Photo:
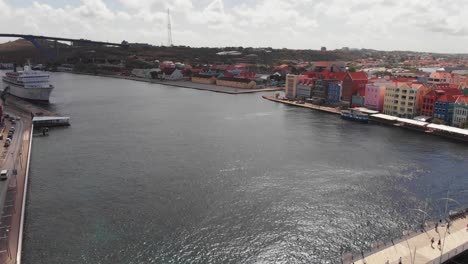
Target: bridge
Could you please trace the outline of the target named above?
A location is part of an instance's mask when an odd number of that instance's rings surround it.
[[[46,56],[49,61],[55,61],[56,55],[52,54],[38,43],[37,40],[47,40],[54,41],[55,45],[54,49],[58,49],[57,41],[61,41],[70,42],[72,46],[79,45],[87,46],[94,45],[109,46],[120,47],[129,47],[128,43],[124,41],[121,43],[117,43],[97,41],[90,40],[84,39],[77,39],[57,37],[42,36],[38,35],[14,34],[6,34],[0,33],[0,37],[18,38],[22,38],[29,41],[39,50]]]
[[[456,261],[456,258],[464,254],[468,251],[468,209],[452,214],[447,221],[432,223],[425,223],[420,231],[416,232],[407,232],[401,237],[390,242],[377,244],[371,252],[361,252],[355,255],[349,253],[344,255],[342,259],[342,263],[349,264],[371,264],[376,263],[401,264],[418,264],[427,263],[434,264],[467,263]]]

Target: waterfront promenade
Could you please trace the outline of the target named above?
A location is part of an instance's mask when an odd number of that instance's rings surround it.
[[[440,224],[436,231],[434,226],[427,230],[418,234],[410,235],[402,240],[389,242],[387,246],[375,252],[364,254],[363,258],[357,260],[347,259],[343,262],[346,264],[354,263],[355,264],[375,264],[382,263],[399,264],[400,258],[402,264],[410,263],[415,264],[429,263],[434,264],[443,263],[462,253],[468,249],[468,220],[465,216],[451,222],[448,230],[446,223]],[[431,244],[431,238],[435,240]]]
[[[282,99],[275,98],[275,96],[271,95],[267,96],[261,96],[265,99],[276,102],[282,103],[299,107],[307,108],[324,112],[334,114],[340,114],[341,112],[340,110],[335,108],[323,106],[316,105],[308,103],[304,103],[300,104],[295,102],[296,101],[290,101]]]
[[[14,125],[16,129],[12,143],[8,148],[3,147],[3,154],[0,160],[0,165],[2,169],[7,169],[9,172],[8,180],[4,182],[7,186],[2,194],[0,228],[0,263],[11,264],[17,264],[21,263],[21,257],[26,197],[27,193],[28,175],[31,145],[32,141],[32,128],[31,113],[41,113],[45,115],[57,115],[40,107],[13,96],[9,96],[4,106],[7,113],[12,114],[16,117],[21,117]],[[13,124],[7,120],[4,132],[4,138],[6,138],[9,129]]]

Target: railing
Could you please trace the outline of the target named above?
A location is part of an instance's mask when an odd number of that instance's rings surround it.
[[[440,256],[439,260],[436,260],[431,263],[433,264],[441,264],[453,258],[462,253],[466,250],[468,250],[468,242]]]

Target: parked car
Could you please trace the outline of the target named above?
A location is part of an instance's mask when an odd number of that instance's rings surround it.
[[[5,141],[4,146],[5,147],[9,147],[10,143],[10,141]]]

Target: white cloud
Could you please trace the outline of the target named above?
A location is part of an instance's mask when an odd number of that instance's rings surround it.
[[[24,7],[18,7],[5,0],[0,0],[0,32],[36,34],[90,39],[119,42],[123,40],[159,44],[167,42],[167,8],[171,11],[174,44],[197,46],[263,46],[318,49],[321,45],[329,48],[339,48],[344,46],[382,49],[419,50],[445,52],[468,52],[468,47],[462,44],[467,41],[468,27],[463,16],[468,10],[468,3],[460,3],[454,4],[447,0],[304,0],[300,1],[278,0],[199,0],[121,0],[110,8],[104,0],[82,0],[77,4],[59,7],[49,5],[40,0]]]

